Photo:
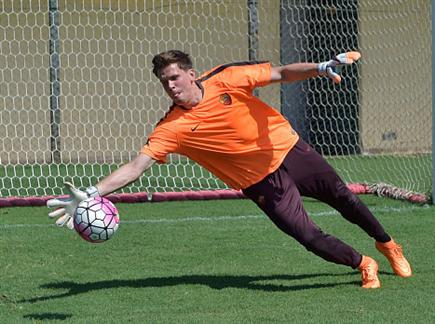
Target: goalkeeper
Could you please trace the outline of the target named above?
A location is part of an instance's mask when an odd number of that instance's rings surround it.
[[[375,240],[375,247],[386,256],[396,274],[402,277],[411,277],[411,267],[403,255],[401,247],[387,234],[382,226],[365,205],[352,193],[325,159],[299,137],[285,118],[276,110],[253,95],[253,89],[278,82],[294,82],[320,76],[330,77],[336,84],[342,80],[336,70],[338,66],[353,64],[361,56],[357,51],[339,54],[331,60],[321,63],[297,63],[274,67],[268,62],[243,62],[221,65],[197,77],[189,55],[176,49],[156,55],[152,60],[154,73],[173,102],[167,113],[156,126],[138,155],[130,162],[122,166],[97,184],[83,192],[67,184],[71,197],[63,201],[56,199],[48,200],[47,205],[58,209],[49,213],[49,217],[57,217],[57,224],[71,227],[73,214],[78,203],[85,198],[99,195],[104,196],[131,183],[141,176],[154,162],[165,163],[168,154],[175,153],[185,155],[210,171],[234,189],[239,189],[259,206],[278,228],[295,239],[309,251],[328,261],[348,266],[361,272],[363,288],[380,288],[377,262],[370,257],[361,254],[349,245],[334,237],[323,232],[311,219],[303,207],[301,196],[308,196],[322,201],[336,209],[347,220],[357,225]]]

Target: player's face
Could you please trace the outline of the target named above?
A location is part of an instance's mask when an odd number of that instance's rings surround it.
[[[175,103],[181,105],[188,105],[193,101],[195,93],[194,91],[197,87],[195,83],[195,74],[193,69],[185,70],[179,68],[178,64],[174,63],[160,70],[160,76],[159,78],[166,92],[173,101]]]

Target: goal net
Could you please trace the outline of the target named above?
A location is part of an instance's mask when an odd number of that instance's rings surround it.
[[[371,184],[384,183],[407,190],[429,194],[431,190],[431,105],[431,0],[284,0],[278,1],[238,0],[7,0],[0,2],[0,197],[57,195],[63,193],[63,182],[69,180],[79,187],[89,186],[136,156],[153,128],[171,104],[158,81],[151,73],[151,60],[154,54],[171,49],[179,49],[190,53],[199,73],[223,63],[252,60],[270,60],[274,65],[303,61],[320,62],[344,51],[359,50],[363,57],[357,65],[343,71],[343,81],[339,86],[320,78],[292,84],[275,85],[257,90],[256,95],[286,115],[300,134],[332,163],[346,182]],[[123,189],[123,193],[224,189],[228,187],[207,171],[185,157],[172,154],[167,164],[155,165],[136,182]]]

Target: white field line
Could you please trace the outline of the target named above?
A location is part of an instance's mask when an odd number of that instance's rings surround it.
[[[227,215],[206,217],[202,216],[168,219],[164,218],[160,219],[153,219],[125,220],[121,220],[121,224],[125,225],[134,224],[136,225],[141,224],[171,224],[191,222],[208,222],[231,221],[240,221],[253,220],[268,219],[264,214],[259,214],[257,215],[249,215],[231,216]],[[399,208],[392,207],[372,208],[371,210],[374,214],[379,213],[406,213],[414,210],[418,210],[430,208],[429,206],[410,206]],[[39,228],[54,227],[54,224],[0,224],[0,230],[24,228]],[[329,216],[338,215],[338,212],[333,210],[331,211],[309,213],[310,216]]]

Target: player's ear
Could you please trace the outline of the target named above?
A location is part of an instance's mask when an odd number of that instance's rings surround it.
[[[196,71],[192,68],[193,69],[189,69],[188,72],[189,76],[193,79],[196,79]]]

